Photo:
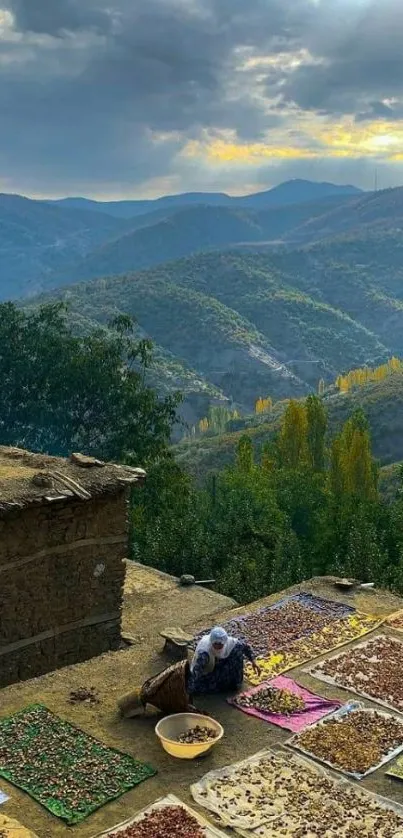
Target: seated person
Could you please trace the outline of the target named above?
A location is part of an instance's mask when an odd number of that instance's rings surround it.
[[[251,648],[245,643],[231,636],[221,627],[215,627],[209,634],[202,637],[196,648],[190,668],[190,675],[187,688],[190,695],[235,691],[241,687],[243,680],[243,668],[244,656],[249,660],[258,675],[260,671]]]

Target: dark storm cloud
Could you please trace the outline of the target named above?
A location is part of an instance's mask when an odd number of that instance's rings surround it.
[[[400,0],[350,0],[346,2],[332,0],[324,5],[323,14],[318,14],[316,26],[306,33],[305,43],[314,58],[322,62],[304,66],[282,79],[284,101],[291,101],[304,109],[318,110],[335,114],[356,113],[368,113],[369,118],[387,116],[386,109],[381,113],[382,100],[403,97],[403,5]],[[394,119],[394,110],[391,106],[389,117]],[[374,100],[378,102],[377,107],[372,105]],[[399,109],[395,117],[400,118]]]
[[[15,18],[17,29],[22,32],[28,31],[52,35],[61,36],[68,31],[72,32],[89,28],[98,31],[106,32],[110,30],[110,16],[101,3],[91,0],[7,0],[4,4],[13,14]]]
[[[357,122],[360,122],[376,120],[386,120],[391,121],[403,118],[403,110],[402,106],[395,106],[393,107],[381,101],[375,101],[373,102],[369,102],[368,107],[366,111],[357,113],[355,118]]]
[[[85,184],[86,191],[118,190],[175,173],[174,158],[187,139],[197,139],[203,129],[233,129],[242,141],[259,140],[270,127],[280,127],[285,118],[283,111],[291,102],[305,109],[336,113],[354,113],[357,119],[386,118],[397,113],[397,106],[381,101],[402,94],[403,62],[400,46],[403,37],[402,14],[396,0],[217,0],[0,0],[0,178],[29,183],[31,191],[73,192]],[[291,52],[307,49],[316,63],[241,72],[241,59]],[[2,29],[1,9],[6,9],[14,15],[14,29]],[[263,97],[264,92],[278,104],[270,110]],[[173,134],[155,143],[153,135]]]
[[[149,132],[185,132],[188,138],[207,126],[236,129],[243,137],[257,136],[276,118],[268,119],[261,104],[253,101],[247,80],[236,73],[233,51],[240,45],[255,48],[276,40],[284,32],[286,16],[278,0],[251,0],[247,17],[243,3],[233,0],[233,16],[226,0],[193,3],[171,0],[75,2],[71,0],[8,0],[8,8],[15,14],[15,27],[21,35],[21,41],[0,41],[0,113],[4,115],[0,137],[0,163],[4,158],[9,169],[38,170],[38,179],[45,183],[53,181],[56,171],[60,183],[79,178],[80,173],[101,183],[119,181],[125,177],[134,183],[169,172],[172,153],[180,146],[174,141],[156,145],[150,143]],[[263,14],[270,8],[272,13],[268,30],[260,33]],[[298,8],[309,5],[309,0],[298,0]]]

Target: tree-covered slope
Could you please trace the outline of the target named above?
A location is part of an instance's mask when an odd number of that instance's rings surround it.
[[[312,242],[342,234],[374,229],[374,231],[382,229],[388,230],[392,227],[402,229],[403,223],[403,186],[397,188],[368,193],[359,196],[345,205],[333,208],[319,217],[307,220],[301,225],[288,233],[286,238],[294,244],[298,242]]]
[[[111,316],[122,312],[134,316],[145,333],[180,362],[190,367],[244,409],[251,409],[256,398],[262,394],[279,398],[304,394],[324,376],[331,381],[340,370],[385,360],[390,351],[374,334],[343,312],[292,287],[290,277],[273,267],[264,267],[256,257],[235,253],[200,254],[146,271],[82,283],[54,292],[53,297],[67,300],[72,310],[104,324]]]
[[[44,280],[51,272],[60,270],[63,265],[80,258],[106,240],[119,234],[126,226],[126,222],[121,222],[115,218],[86,211],[62,209],[39,201],[30,200],[16,195],[0,194],[0,300],[19,297],[34,293],[41,289]]]
[[[119,314],[124,313],[135,317],[143,331],[161,348],[182,364],[195,370],[196,374],[217,388],[228,398],[245,407],[251,407],[259,391],[275,392],[280,397],[290,393],[301,395],[308,390],[307,385],[296,377],[278,358],[275,350],[264,335],[249,321],[232,308],[226,306],[213,297],[173,281],[169,276],[150,272],[107,278],[57,291],[51,298],[66,301],[72,316],[80,315],[104,324]]]
[[[360,387],[346,394],[336,394],[324,399],[329,416],[329,426],[332,434],[337,433],[345,422],[357,408],[362,408],[369,421],[374,453],[382,465],[387,466],[403,459],[403,373],[395,373],[382,381]],[[265,443],[271,440],[279,430],[281,417],[288,402],[284,401],[275,405],[269,419],[251,415],[234,423],[238,429],[222,435],[203,435],[193,440],[183,440],[175,449],[175,454],[178,461],[185,469],[199,479],[203,479],[210,471],[220,469],[233,461],[237,445],[242,435],[246,433],[253,439],[257,453],[261,452]]]
[[[332,435],[338,433],[343,424],[357,408],[362,408],[369,421],[374,454],[384,468],[383,478],[386,482],[391,473],[396,480],[396,468],[391,467],[398,461],[403,460],[403,374],[397,372],[382,381],[369,384],[354,390],[347,394],[339,394],[326,398],[324,402],[328,411],[330,431]],[[234,453],[239,440],[243,433],[249,434],[253,439],[258,452],[262,450],[264,444],[271,439],[279,430],[281,416],[287,403],[280,401],[274,408],[270,418],[264,421],[255,416],[251,416],[237,422],[239,429],[221,436],[204,436],[192,441],[184,440],[176,449],[178,461],[188,470],[199,478],[204,476],[210,471],[233,461]]]
[[[335,198],[325,198],[320,201],[297,204],[259,210],[235,207],[193,206],[178,209],[168,208],[136,217],[130,222],[131,230],[103,244],[78,261],[71,260],[63,270],[56,272],[45,281],[48,288],[95,278],[102,275],[122,273],[147,268],[199,252],[248,243],[258,246],[263,242],[279,242],[287,232],[304,221],[322,215],[335,202],[344,203],[352,198],[339,197]]]
[[[385,346],[372,332],[343,312],[342,307],[329,305],[317,296],[304,293],[294,285],[294,275],[280,270],[273,261],[235,253],[219,253],[215,254],[201,254],[172,265],[168,264],[151,273],[155,277],[164,278],[182,286],[213,296],[227,306],[231,306],[255,325],[276,350],[279,356],[304,380],[316,384],[321,376],[334,377],[341,370],[355,365],[368,362],[370,358],[385,358]]]
[[[403,354],[403,237],[396,230],[377,234],[342,237],[304,249],[260,256],[260,263],[263,269],[272,268],[291,278],[293,286],[316,299],[341,310],[374,333],[396,354]],[[259,256],[255,256],[258,265]]]

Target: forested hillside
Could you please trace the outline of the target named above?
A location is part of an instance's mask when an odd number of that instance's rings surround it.
[[[331,406],[314,395],[304,401],[290,401],[276,418],[277,437],[269,439],[267,431],[240,433],[232,438],[232,461],[226,468],[220,460],[221,468],[196,487],[191,478],[182,473],[177,463],[156,464],[151,470],[142,497],[136,496],[132,519],[134,526],[133,556],[171,573],[190,572],[199,575],[215,576],[219,590],[244,602],[316,575],[337,574],[402,590],[403,511],[402,476],[398,474],[385,502],[380,495],[378,467],[372,456],[370,427],[362,410],[354,410],[343,424],[341,415],[330,417]]]
[[[402,374],[396,359],[375,375],[385,377],[375,385],[358,386],[345,394],[321,399],[315,396],[273,405],[271,422],[247,429],[260,419],[233,417],[243,428],[224,442],[231,455],[231,465],[226,469],[222,458],[214,464],[220,468],[197,485],[173,457],[168,445],[179,397],[160,399],[145,383],[144,374],[150,361],[150,345],[137,337],[127,316],[118,318],[107,327],[77,335],[56,305],[26,313],[9,303],[0,305],[2,403],[0,443],[60,454],[79,449],[98,457],[145,465],[149,474],[144,489],[133,496],[131,557],[174,574],[188,572],[216,579],[216,589],[245,602],[316,574],[333,573],[352,576],[403,590],[403,503],[401,471],[396,466],[390,476],[387,501],[379,495],[378,469],[371,452],[371,430],[360,404],[364,406],[376,432],[376,415],[390,419],[375,444],[393,438],[393,409],[397,423],[401,412]],[[268,399],[258,407],[271,409]],[[363,380],[364,372],[350,379]]]
[[[63,265],[82,257],[102,242],[122,232],[122,222],[114,218],[85,211],[63,209],[43,202],[30,200],[16,195],[0,194],[0,300],[10,299],[37,293],[43,286],[48,276]]]
[[[399,237],[403,216],[403,189],[398,188],[377,193],[360,193],[352,187],[336,187],[331,184],[316,184],[305,181],[291,181],[266,192],[237,198],[203,193],[180,196],[171,196],[155,201],[99,203],[82,199],[70,199],[54,202],[29,200],[17,195],[0,195],[0,256],[1,262],[0,299],[28,296],[40,291],[105,275],[131,272],[157,265],[202,251],[238,247],[271,253],[280,247],[282,251],[342,235],[355,236],[355,256],[366,265],[374,250],[374,239],[394,235],[393,250],[399,250]],[[344,242],[339,240],[332,252],[342,254]],[[380,250],[386,246],[380,242]]]
[[[345,394],[335,394],[324,398],[323,402],[328,414],[330,436],[337,433],[348,418],[356,409],[361,409],[368,420],[374,454],[383,466],[403,459],[403,373],[396,373],[381,381],[356,388]],[[175,449],[175,456],[179,464],[199,481],[203,481],[210,471],[218,470],[234,462],[236,449],[243,434],[247,434],[253,442],[256,453],[259,457],[266,443],[274,439],[280,428],[283,415],[287,407],[287,401],[282,401],[274,405],[269,417],[252,415],[232,423],[237,430],[228,431],[224,434],[204,434],[193,440],[184,440]]]
[[[149,271],[97,280],[54,292],[52,298],[66,301],[73,315],[104,323],[114,314],[124,313],[134,316],[143,330],[159,346],[223,392],[228,399],[245,409],[251,409],[258,395],[267,394],[279,398],[307,393],[323,377],[330,381],[342,370],[368,362],[374,364],[388,357],[389,350],[376,334],[340,310],[292,286],[292,277],[262,258],[238,253],[199,255]]]
[[[330,236],[333,237],[347,232],[354,234],[359,231],[376,232],[382,229],[387,231],[391,228],[402,229],[403,221],[403,188],[399,187],[361,195],[343,206],[331,208],[319,218],[309,219],[286,236],[294,245],[297,241],[304,242],[313,242]]]
[[[8,265],[18,266],[15,294],[23,296],[42,287],[48,288],[44,299],[65,300],[69,306],[69,317],[80,332],[91,330],[97,323],[105,327],[111,316],[128,314],[136,319],[139,338],[150,338],[155,344],[154,363],[147,372],[148,380],[161,394],[181,390],[185,397],[181,410],[186,423],[194,425],[207,413],[209,403],[226,405],[231,411],[250,412],[259,396],[277,399],[302,396],[317,390],[319,379],[328,384],[339,374],[358,366],[377,365],[393,355],[403,356],[403,293],[402,242],[399,227],[403,204],[402,188],[357,196],[346,191],[326,194],[326,184],[316,190],[316,200],[304,203],[287,203],[287,195],[308,196],[306,183],[294,182],[272,191],[281,197],[279,207],[269,207],[271,192],[253,196],[255,207],[250,210],[246,197],[243,206],[198,205],[194,195],[184,207],[174,199],[146,205],[152,210],[130,219],[109,216],[99,209],[91,211],[6,196],[0,201],[6,221],[2,268],[7,278]],[[306,224],[322,224],[322,234],[339,230],[340,220],[354,218],[354,232],[297,249],[286,247],[264,248],[264,238],[285,239],[287,231],[300,229]],[[133,266],[164,262],[144,271],[134,271]],[[174,261],[172,256],[207,249]],[[238,246],[224,250],[231,238]],[[8,297],[11,288],[2,280]],[[10,224],[14,224],[14,240],[10,234]],[[68,286],[51,288],[63,281]]]
[[[351,197],[325,198],[318,201],[259,209],[251,207],[228,207],[201,205],[179,208],[170,207],[134,218],[129,224],[133,226],[132,230],[104,244],[82,259],[69,262],[64,270],[54,272],[46,282],[47,287],[56,287],[80,280],[89,280],[103,275],[121,273],[154,266],[201,251],[213,250],[234,245],[254,244],[257,249],[267,242],[271,248],[280,243],[285,235],[306,221],[326,214],[330,206],[350,203]]]

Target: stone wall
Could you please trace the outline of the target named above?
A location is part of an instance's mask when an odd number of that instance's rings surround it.
[[[84,660],[119,646],[125,567],[123,559],[127,557],[128,535],[127,492],[123,490],[116,495],[108,495],[87,501],[69,501],[26,508],[0,522],[0,686],[33,677],[63,666]]]

